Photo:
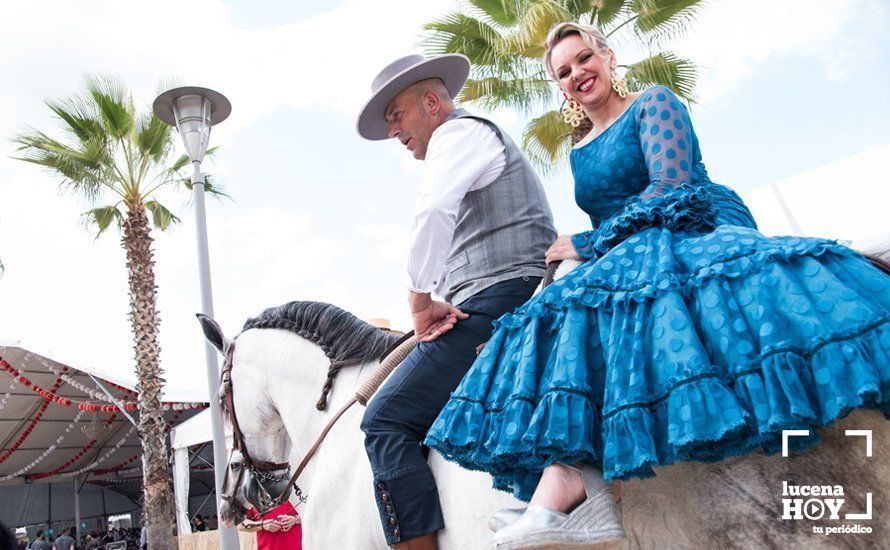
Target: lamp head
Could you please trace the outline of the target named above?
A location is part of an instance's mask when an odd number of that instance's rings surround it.
[[[207,149],[211,127],[227,119],[231,111],[231,103],[222,94],[206,88],[196,87],[181,87],[166,91],[157,97],[153,104],[154,113],[165,123],[176,126],[183,140],[188,157],[193,162],[201,162]]]

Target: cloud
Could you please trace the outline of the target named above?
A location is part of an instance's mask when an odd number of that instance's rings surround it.
[[[700,103],[705,104],[730,95],[755,74],[757,65],[766,59],[786,57],[794,54],[817,57],[825,63],[826,75],[833,79],[845,78],[845,73],[842,68],[848,59],[858,54],[850,49],[848,23],[866,11],[881,10],[876,0],[851,0],[832,2],[814,2],[806,0],[788,0],[781,2],[766,0],[752,0],[744,2],[716,2],[707,6],[692,26],[692,32],[686,37],[667,45],[680,55],[694,60],[702,68],[702,79],[698,88]]]
[[[395,223],[386,223],[384,224],[365,224],[356,228],[356,235],[375,244],[375,254],[377,259],[384,262],[405,263],[410,237],[410,231],[406,225]]]
[[[83,2],[20,2],[4,5],[4,16],[0,24],[0,50],[7,82],[16,82],[16,94],[3,94],[14,101],[6,116],[25,106],[33,115],[43,115],[41,105],[34,106],[34,98],[65,96],[78,87],[82,72],[119,74],[141,101],[149,102],[154,98],[158,79],[171,77],[217,89],[227,95],[235,107],[231,119],[218,131],[225,133],[234,131],[281,107],[319,107],[353,117],[369,95],[369,84],[379,69],[397,57],[417,51],[422,23],[450,7],[450,2],[351,1],[302,21],[250,29],[240,28],[228,18],[229,11],[220,0],[197,0],[185,3],[172,0],[157,0],[148,10],[145,4],[107,0],[87,0]]]

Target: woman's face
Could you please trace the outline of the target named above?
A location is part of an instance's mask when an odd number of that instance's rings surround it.
[[[553,47],[551,55],[551,64],[555,78],[563,91],[583,107],[596,107],[605,103],[612,92],[610,63],[614,54],[609,50],[608,56],[604,58],[593,49],[577,34],[571,34],[563,39]]]

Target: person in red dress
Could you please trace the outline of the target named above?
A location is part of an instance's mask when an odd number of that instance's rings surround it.
[[[240,528],[246,532],[257,532],[257,550],[302,550],[302,529],[300,517],[293,505],[288,501],[262,515],[258,514],[252,507],[245,520],[240,524]]]

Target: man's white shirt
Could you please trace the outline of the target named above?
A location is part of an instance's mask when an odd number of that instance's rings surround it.
[[[419,293],[433,293],[443,296],[447,261],[461,202],[467,193],[483,188],[495,181],[502,173],[506,164],[505,146],[491,128],[483,122],[469,118],[460,118],[445,122],[434,131],[429,142],[425,159],[426,164],[412,215],[408,268],[409,290]]]

